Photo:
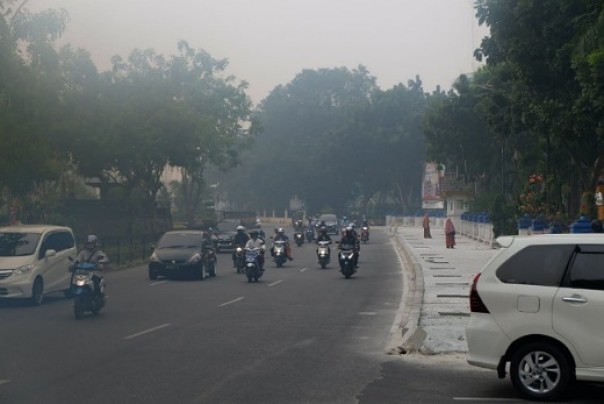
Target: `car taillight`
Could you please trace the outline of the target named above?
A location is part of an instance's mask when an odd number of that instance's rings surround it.
[[[470,297],[470,311],[474,313],[489,313],[489,311],[479,295],[477,291],[477,283],[480,277],[481,273],[478,273],[474,278],[471,288],[470,294],[469,299]]]

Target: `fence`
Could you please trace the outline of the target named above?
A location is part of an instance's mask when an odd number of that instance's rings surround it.
[[[488,215],[484,213],[473,213],[467,212],[458,217],[452,217],[457,233],[487,244],[492,244],[494,240],[493,225],[490,221]],[[422,227],[423,219],[423,215],[418,214],[411,216],[386,216],[386,224],[388,227],[403,226]],[[430,227],[434,229],[444,229],[445,216],[438,216],[430,217]]]
[[[112,267],[122,267],[143,264],[147,262],[152,252],[152,248],[157,242],[160,236],[150,235],[140,235],[142,236],[122,237],[100,237],[100,242],[101,248],[108,256]],[[85,238],[77,241],[80,248],[84,248]]]

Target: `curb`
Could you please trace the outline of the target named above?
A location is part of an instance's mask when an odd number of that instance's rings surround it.
[[[397,226],[390,226],[388,232],[402,265],[403,279],[403,294],[399,310],[399,314],[393,326],[393,337],[387,353],[393,355],[405,354],[420,351],[427,334],[419,324],[425,290],[424,286],[422,265],[417,260],[415,256],[409,252],[405,242],[399,239]]]

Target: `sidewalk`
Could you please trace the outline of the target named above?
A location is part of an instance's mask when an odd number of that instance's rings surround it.
[[[404,262],[405,281],[404,294],[405,308],[401,318],[403,333],[401,346],[405,353],[418,351],[424,354],[438,354],[442,353],[467,352],[465,333],[465,327],[469,317],[469,290],[475,274],[479,272],[484,264],[498,251],[489,245],[461,235],[456,236],[456,247],[448,250],[445,246],[445,238],[443,229],[432,229],[432,239],[423,239],[423,227],[398,226],[390,229],[394,243]]]

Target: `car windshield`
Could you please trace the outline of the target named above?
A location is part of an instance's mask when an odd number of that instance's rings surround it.
[[[174,248],[194,248],[201,247],[201,243],[202,239],[200,234],[178,233],[170,233],[162,236],[158,243],[157,249]]]
[[[337,217],[334,215],[323,215],[319,218],[319,222],[323,221],[328,222],[335,222],[337,221]]]
[[[41,236],[39,233],[5,232],[7,233],[0,233],[0,256],[5,257],[22,256],[26,256],[34,254],[36,247]]]

